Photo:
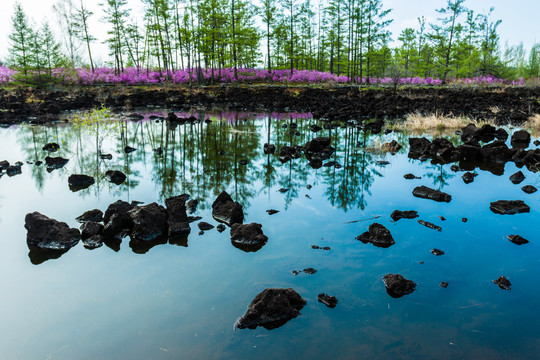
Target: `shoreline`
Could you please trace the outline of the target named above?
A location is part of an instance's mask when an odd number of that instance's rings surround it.
[[[332,121],[354,121],[361,123],[370,119],[384,120],[402,118],[411,113],[432,114],[461,117],[489,121],[497,125],[521,124],[534,114],[540,113],[540,88],[514,87],[456,88],[444,87],[409,87],[394,89],[389,87],[327,86],[317,87],[305,86],[255,85],[193,87],[117,86],[65,86],[52,89],[15,88],[11,89],[0,89],[0,124],[43,123],[59,120],[60,113],[77,110],[87,110],[103,105],[115,111],[131,111],[150,106],[165,108],[177,111],[186,111],[195,107],[206,109],[219,108],[227,110],[251,111],[310,112],[317,118]]]

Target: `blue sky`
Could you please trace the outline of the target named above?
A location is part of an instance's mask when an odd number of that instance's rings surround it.
[[[511,45],[516,45],[522,41],[528,50],[536,42],[540,42],[540,0],[465,0],[465,6],[477,12],[488,12],[491,6],[496,7],[493,15],[494,19],[502,19],[502,23],[499,28],[502,46],[507,42]],[[395,40],[404,27],[416,27],[418,16],[424,16],[430,21],[436,19],[437,15],[435,9],[445,6],[447,0],[383,0],[384,7],[393,9],[391,16],[394,20],[390,27]],[[54,27],[57,22],[56,16],[52,11],[52,5],[57,0],[20,0],[26,13],[38,24],[46,17]],[[0,14],[0,59],[4,59],[7,55],[8,43],[8,35],[11,29],[11,17],[13,13],[13,5],[16,0],[2,0],[2,10]],[[106,37],[107,26],[99,21],[102,14],[98,4],[99,0],[84,0],[85,6],[95,12],[90,25],[91,30],[98,39],[102,40]],[[107,52],[105,45],[95,42],[94,49],[95,57],[106,60]],[[128,0],[130,8],[137,9],[142,9],[142,2],[138,0]],[[318,0],[312,0],[315,5]]]

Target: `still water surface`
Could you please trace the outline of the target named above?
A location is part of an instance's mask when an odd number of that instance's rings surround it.
[[[0,129],[0,160],[23,161],[22,175],[0,177],[0,359],[313,359],[317,358],[440,359],[470,358],[481,359],[536,358],[540,352],[540,287],[540,248],[538,235],[539,193],[527,195],[520,188],[527,183],[539,187],[539,175],[522,168],[527,180],[514,186],[507,178],[518,169],[509,162],[502,177],[479,169],[474,182],[468,185],[448,166],[408,159],[406,148],[394,156],[365,149],[393,139],[408,145],[408,134],[367,135],[357,129],[341,128],[312,133],[308,126],[321,123],[304,114],[199,113],[213,122],[167,128],[166,123],[149,120],[121,122],[97,133],[94,128],[77,129],[62,122],[44,127],[23,125]],[[260,222],[269,240],[261,250],[250,254],[232,246],[228,230],[220,234],[214,228],[200,236],[195,222],[186,246],[158,245],[144,254],[135,254],[125,238],[118,252],[106,246],[91,251],[79,244],[60,257],[34,265],[28,255],[23,217],[34,210],[78,228],[75,218],[91,208],[105,209],[116,200],[164,203],[167,197],[187,193],[200,202],[196,215],[217,226],[211,215],[211,203],[223,189],[244,206],[245,222]],[[233,326],[255,296],[268,287],[293,287],[307,302],[299,317],[277,329],[235,330]],[[275,155],[263,155],[263,143],[303,145],[315,136],[330,136],[337,151],[333,159],[343,166],[311,170],[305,157],[282,164]],[[386,249],[359,242],[355,238],[376,221],[389,228],[397,244]],[[418,284],[416,292],[395,300],[388,295],[381,280],[386,273],[399,273]],[[53,140],[62,146],[56,154],[70,160],[65,167],[48,173],[44,166],[28,165],[49,155],[40,148]],[[489,210],[489,203],[501,199],[526,201],[532,212],[511,216],[496,215]],[[412,190],[420,184],[440,189],[453,195],[450,204],[414,198]],[[408,219],[392,222],[390,214],[394,209],[419,211],[420,218],[443,227],[440,233]],[[75,193],[68,188],[67,177],[75,172],[95,176],[96,184]],[[119,187],[102,178],[108,169],[122,170],[129,178]],[[316,300],[322,292],[338,297],[338,306],[331,310]],[[504,291],[491,282],[503,274],[512,282],[512,291]],[[505,238],[514,233],[531,241],[519,247]],[[309,267],[319,270],[313,275],[290,273]],[[114,155],[112,160],[100,160],[95,149]],[[298,137],[282,124],[298,123]],[[411,172],[423,179],[405,180],[403,175]],[[310,245],[329,246],[331,251],[313,250]],[[446,252],[438,257],[429,253],[433,247]],[[165,150],[160,157],[151,150],[160,147]],[[126,144],[138,150],[125,155]],[[273,216],[266,214],[267,208],[281,211]],[[390,165],[378,165],[377,160],[389,160]],[[450,283],[447,289],[438,286],[443,281]],[[248,165],[238,165],[239,160],[248,160]]]

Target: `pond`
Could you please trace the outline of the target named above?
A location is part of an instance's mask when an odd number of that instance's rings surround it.
[[[538,241],[539,193],[527,194],[520,187],[540,184],[539,174],[510,162],[491,172],[477,168],[473,183],[464,184],[462,171],[451,171],[451,164],[437,164],[408,158],[408,133],[400,132],[372,135],[353,127],[328,128],[309,114],[294,114],[197,112],[176,115],[209,120],[171,127],[159,119],[166,111],[145,112],[143,120],[117,122],[98,131],[93,126],[78,127],[62,122],[41,126],[24,124],[0,129],[0,160],[23,163],[20,174],[0,177],[0,284],[2,303],[0,310],[0,359],[228,359],[401,358],[478,359],[535,358],[540,350],[540,323],[537,319],[539,302],[540,248]],[[91,209],[104,210],[117,199],[164,205],[166,198],[186,193],[199,204],[192,214],[215,226],[211,204],[224,189],[244,207],[245,223],[260,223],[268,241],[260,250],[248,252],[232,245],[229,230],[219,233],[215,228],[201,233],[193,221],[187,241],[163,243],[142,251],[130,245],[130,238],[89,251],[80,243],[56,259],[32,256],[26,242],[25,215],[35,211],[79,229],[76,217]],[[257,294],[267,288],[292,288],[307,301],[300,316],[275,329],[237,329],[234,325]],[[282,163],[277,156],[282,146],[301,145],[318,136],[328,136],[336,150],[330,160],[340,165],[312,169],[304,156]],[[354,239],[376,221],[389,229],[396,244],[383,249]],[[393,299],[381,279],[388,273],[400,274],[418,284],[414,293]],[[490,211],[490,203],[499,200],[524,200],[531,212],[513,215],[499,215]],[[413,197],[413,189],[422,185],[449,193],[453,198],[447,203]],[[70,174],[93,175],[95,184],[74,192],[67,184]],[[37,164],[48,156],[61,156],[69,160],[65,166],[53,170]],[[128,178],[118,186],[103,178],[106,170],[121,170]],[[417,210],[419,218],[393,221],[390,214],[395,210]],[[394,155],[380,151],[380,144],[395,140],[406,147]],[[316,300],[321,292],[337,297],[338,305],[332,309]],[[504,291],[491,281],[504,274],[512,283],[511,291]],[[517,233],[531,242],[519,247],[505,237]],[[521,169],[526,178],[519,186],[512,183],[508,177]],[[57,142],[61,148],[53,154],[42,150],[45,143]],[[276,154],[263,154],[264,143],[276,144]],[[442,227],[440,232],[416,222],[420,219]],[[460,144],[459,136],[446,135],[453,144]],[[314,267],[315,274],[292,271]],[[409,172],[421,178],[408,180],[402,176]],[[97,152],[112,154],[112,159],[102,159]],[[311,124],[324,128],[317,133],[310,131]],[[430,253],[435,248],[445,252],[441,257]],[[137,149],[125,154],[126,145]],[[269,208],[280,212],[269,216]]]

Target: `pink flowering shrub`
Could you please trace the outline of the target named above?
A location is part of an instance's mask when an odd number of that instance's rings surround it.
[[[14,81],[13,76],[15,73],[15,71],[8,68],[4,66],[0,66],[0,84],[8,83]]]
[[[201,75],[203,82],[226,83],[263,83],[304,84],[349,83],[349,77],[313,70],[294,70],[292,76],[290,70],[274,70],[270,74],[269,70],[241,68],[237,69],[238,80],[234,77],[234,68],[213,69],[192,69],[176,70],[167,72],[129,67],[119,74],[115,74],[114,68],[96,68],[94,72],[87,68],[72,69],[66,68],[52,69],[52,77],[61,82],[68,84],[92,85],[97,84],[114,84],[139,85],[165,83],[169,81],[175,84],[186,84],[190,82],[197,83]],[[491,76],[480,76],[482,77],[451,79],[448,84],[462,86],[471,86],[508,85],[521,86],[525,83],[522,77],[517,81],[510,81]],[[442,81],[436,78],[409,77],[399,79],[398,84],[403,85],[427,85],[432,86],[441,85]],[[0,84],[8,83],[14,81],[14,76],[17,72],[1,65],[0,70]],[[377,78],[369,77],[369,84],[393,85],[396,80],[390,77]],[[367,78],[356,77],[353,82],[364,84],[368,83]]]

